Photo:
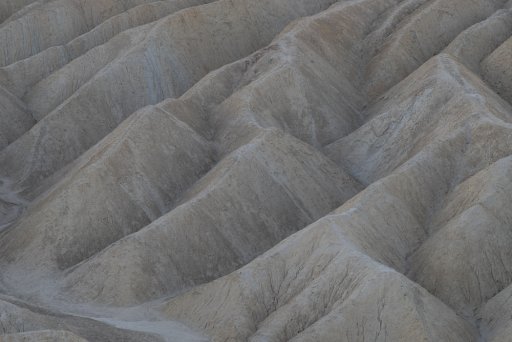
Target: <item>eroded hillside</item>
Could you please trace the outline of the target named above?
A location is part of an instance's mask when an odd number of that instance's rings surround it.
[[[0,341],[378,341],[508,342],[512,333],[512,28],[512,0],[2,0],[0,8],[0,300]]]

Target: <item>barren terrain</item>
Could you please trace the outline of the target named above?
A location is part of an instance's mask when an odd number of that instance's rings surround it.
[[[0,341],[182,341],[469,342],[512,342],[512,0],[0,0]]]

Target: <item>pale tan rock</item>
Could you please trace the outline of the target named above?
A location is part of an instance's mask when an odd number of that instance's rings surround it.
[[[508,101],[512,101],[512,73],[510,66],[512,62],[512,37],[507,40],[482,62],[482,66],[484,77],[490,84],[494,86],[498,94]]]
[[[235,270],[292,233],[324,215],[357,193],[359,186],[333,164],[293,138],[271,131],[260,134],[248,143],[225,158],[183,196],[178,206],[138,232],[119,241],[100,254],[73,269],[66,277],[65,284],[84,299],[104,301],[124,305],[178,293],[188,287],[208,281]],[[112,284],[110,274],[121,274]]]
[[[13,94],[0,85],[0,149],[4,148],[15,141],[30,129],[34,125],[35,121],[25,104]]]
[[[512,187],[511,1],[503,0],[107,0],[6,0],[0,3],[0,316],[0,341],[356,341],[509,342],[512,329],[511,191]]]
[[[463,32],[450,43],[444,51],[452,55],[463,62],[466,66],[476,73],[480,73],[480,64],[484,58],[488,56],[506,40],[512,35],[512,10],[499,10],[487,19],[472,26]]]
[[[42,330],[40,331],[28,332],[12,334],[8,334],[0,337],[0,341],[7,342],[86,342],[88,341],[69,332],[65,331]]]

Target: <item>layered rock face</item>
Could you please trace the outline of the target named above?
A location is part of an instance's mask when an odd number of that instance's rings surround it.
[[[0,341],[395,341],[504,342],[512,340],[512,63],[512,0],[5,0],[0,3],[0,249]]]

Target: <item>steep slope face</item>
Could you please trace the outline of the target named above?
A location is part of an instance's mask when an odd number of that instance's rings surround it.
[[[508,341],[512,328],[510,294],[512,284],[511,223],[512,159],[512,2],[504,0],[216,0],[36,0],[8,0],[0,6],[0,192],[0,341],[132,341]]]

